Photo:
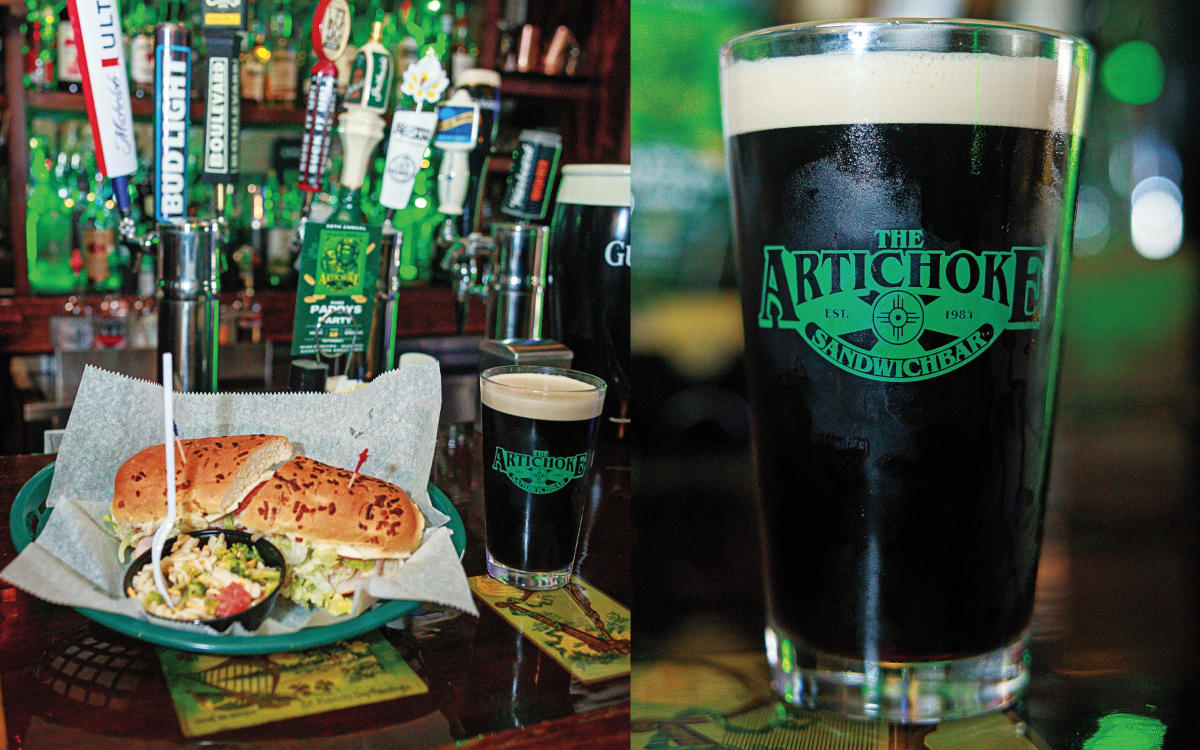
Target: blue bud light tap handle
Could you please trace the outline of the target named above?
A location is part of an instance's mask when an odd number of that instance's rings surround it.
[[[162,23],[155,28],[155,108],[154,133],[155,219],[161,223],[173,223],[186,220],[188,211],[188,140],[190,111],[191,53],[189,33],[184,26],[174,23]]]

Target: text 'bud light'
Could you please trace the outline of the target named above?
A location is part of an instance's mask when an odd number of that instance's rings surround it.
[[[155,217],[158,222],[174,222],[185,218],[187,213],[187,171],[190,91],[191,55],[187,29],[177,24],[160,24],[156,29],[155,184]]]

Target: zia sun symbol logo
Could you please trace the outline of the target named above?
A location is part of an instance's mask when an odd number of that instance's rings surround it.
[[[889,344],[904,344],[918,337],[924,329],[925,321],[925,313],[923,303],[914,294],[900,290],[895,290],[878,296],[873,307],[873,328],[878,337]]]

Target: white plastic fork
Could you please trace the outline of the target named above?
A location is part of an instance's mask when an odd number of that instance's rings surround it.
[[[164,429],[165,438],[164,443],[167,485],[167,515],[153,536],[151,561],[153,575],[156,587],[168,607],[173,607],[174,603],[169,593],[161,568],[162,549],[175,522],[176,508],[175,453],[173,403],[173,389],[171,381],[172,365],[172,356],[170,352],[164,352],[162,356],[162,374]]]

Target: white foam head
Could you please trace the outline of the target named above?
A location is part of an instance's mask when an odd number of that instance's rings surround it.
[[[554,421],[574,421],[591,419],[599,415],[602,410],[605,388],[562,375],[539,372],[503,372],[481,378],[481,400],[484,405],[496,410],[524,418]]]
[[[843,51],[812,55],[736,61],[722,65],[723,117],[726,137],[749,132],[797,126],[872,123],[928,123],[1006,126],[1079,133],[1082,119],[1074,116],[1085,105],[1086,87],[1078,84],[1079,73],[1069,56],[1058,60],[1034,57],[1010,57],[997,54],[958,52],[881,51]]]
[[[630,166],[623,164],[577,164],[564,166],[561,170],[561,179],[557,197],[558,203],[594,206],[631,206],[631,187]]]

